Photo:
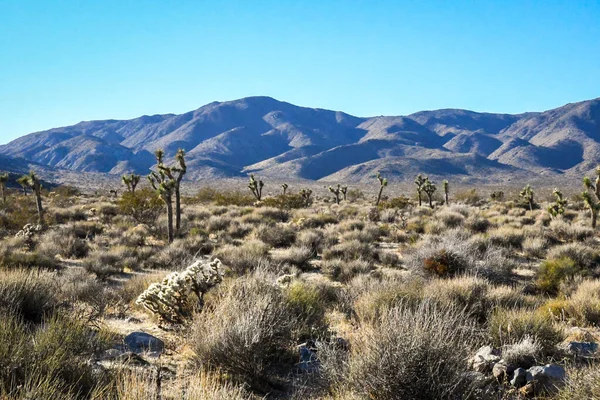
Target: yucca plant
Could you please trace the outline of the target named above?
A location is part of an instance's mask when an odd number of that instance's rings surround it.
[[[336,204],[339,204],[340,202],[341,187],[339,183],[336,188],[329,186],[328,190],[334,194],[335,198]]]
[[[524,199],[528,204],[531,212],[532,210],[533,212],[534,204],[534,192],[532,187],[528,184],[523,188],[519,194],[520,197]]]
[[[262,195],[262,190],[264,186],[264,182],[262,180],[258,180],[258,181],[255,179],[254,174],[250,174],[250,180],[248,186],[252,193],[258,201],[261,201]]]
[[[300,195],[303,199],[307,207],[308,206],[312,203],[311,197],[312,193],[313,193],[311,189],[301,189],[299,192]]]
[[[23,193],[26,197],[27,196],[27,192],[26,188],[30,185],[28,184],[29,180],[29,177],[26,175],[24,175],[17,179],[16,182],[22,187]]]
[[[567,200],[563,198],[563,194],[556,187],[553,192],[556,198],[555,203],[550,205],[548,208],[548,211],[552,218],[554,218],[560,215],[564,214],[567,204]]]
[[[43,223],[43,216],[44,212],[41,195],[41,191],[42,187],[41,183],[39,179],[33,170],[28,174],[30,175],[25,175],[19,178],[25,185],[31,188],[35,196],[38,215],[38,222],[41,226]]]
[[[423,187],[425,183],[426,179],[424,178],[422,174],[418,174],[414,182],[417,187],[418,203],[420,207],[422,204],[422,197]]]
[[[376,177],[379,182],[380,186],[377,199],[375,205],[378,206],[381,200],[383,190],[388,185],[388,181],[387,178],[383,178],[380,173],[381,172],[378,172]]]
[[[160,198],[165,203],[167,210],[168,223],[167,227],[168,233],[168,239],[169,243],[172,243],[174,239],[173,216],[173,209],[172,200],[176,185],[176,181],[169,176],[167,172],[170,174],[170,169],[163,164],[164,151],[161,149],[157,149],[155,154],[158,164],[158,173],[152,170],[148,178],[149,182]]]
[[[423,192],[427,195],[430,208],[434,208],[432,201],[434,193],[438,189],[433,181],[430,181],[428,177],[426,177],[422,188]]]

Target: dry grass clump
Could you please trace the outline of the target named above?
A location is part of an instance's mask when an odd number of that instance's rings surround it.
[[[194,322],[194,336],[191,343],[196,353],[198,363],[203,367],[211,369],[219,369],[229,374],[239,381],[246,383],[255,390],[265,393],[270,391],[271,385],[277,383],[277,368],[286,369],[291,360],[292,330],[298,318],[287,304],[286,298],[281,290],[272,283],[271,278],[262,273],[256,273],[233,281],[228,285],[223,284],[216,297],[211,300],[197,316]]]
[[[213,256],[220,259],[224,265],[230,268],[235,272],[240,274],[246,271],[255,269],[262,262],[269,259],[269,253],[270,247],[265,243],[259,240],[250,240],[245,242],[240,246],[228,245],[222,246],[213,252]]]
[[[553,321],[541,313],[537,313],[533,310],[527,309],[503,309],[499,308],[494,311],[491,316],[488,323],[488,332],[493,345],[497,347],[517,343],[528,337],[530,337],[536,341],[544,354],[552,354],[555,350],[555,346],[563,340],[563,336],[561,330],[554,325]]]
[[[423,297],[433,301],[441,306],[450,305],[456,306],[459,309],[464,309],[481,320],[484,320],[491,304],[487,296],[491,286],[487,280],[473,276],[460,276],[449,279],[436,279],[426,284],[423,289]]]
[[[73,258],[77,259],[86,257],[90,249],[89,245],[87,241],[78,237],[68,228],[59,228],[61,229],[52,230],[47,232],[41,236],[37,245],[36,249],[39,253],[51,258],[53,258],[59,255],[64,258]]]
[[[590,399],[594,400],[600,398],[600,365],[596,362],[582,368],[571,368],[567,370],[567,378],[565,384],[560,387],[554,398],[558,400]]]
[[[362,321],[356,334],[350,344],[350,350],[341,349],[334,344],[324,346],[319,352],[322,361],[323,373],[330,383],[334,393],[343,393],[349,390],[376,399],[421,398],[467,398],[470,391],[468,378],[462,372],[466,370],[466,360],[480,340],[476,328],[462,312],[452,308],[439,308],[428,302],[422,302],[417,307],[401,304],[383,312],[380,319],[373,321]]]
[[[552,248],[548,253],[547,258],[551,260],[555,259],[566,258],[573,260],[576,266],[581,269],[591,270],[593,267],[597,266],[600,259],[600,252],[596,249],[582,243],[573,242],[575,243],[569,243]]]
[[[322,230],[312,229],[306,229],[308,230],[303,230],[298,233],[296,239],[296,244],[300,246],[311,248],[315,254],[321,252],[325,234]]]
[[[524,240],[522,244],[522,248],[523,252],[527,257],[536,258],[544,258],[547,252],[550,245],[550,241],[544,237],[535,237],[527,236]]]
[[[303,270],[307,270],[311,269],[309,262],[315,256],[315,252],[312,248],[304,246],[293,246],[287,249],[282,250],[272,256],[273,261],[282,264],[287,264],[295,266]]]
[[[356,276],[360,274],[368,273],[374,269],[373,265],[369,262],[365,260],[359,259],[347,261],[346,260],[334,258],[325,260],[321,264],[321,271],[334,280],[341,282],[348,282]]]
[[[280,224],[269,225],[265,224],[261,224],[255,229],[254,234],[256,238],[273,247],[277,248],[284,247],[288,247],[294,243],[296,239],[296,233],[294,229],[288,226]]]
[[[581,326],[597,326],[600,322],[600,281],[596,280],[583,280],[577,286],[573,293],[561,298],[548,300],[544,305],[540,307],[539,311],[544,314],[559,320],[564,320],[574,325]]]
[[[181,239],[175,239],[171,244],[154,254],[143,263],[147,255],[144,257],[137,251],[138,260],[140,261],[140,266],[146,266],[155,269],[180,270],[190,264],[190,261],[200,256],[209,255],[214,249],[214,244],[205,237],[200,235],[198,236],[191,236]],[[136,270],[141,268],[131,268]]]
[[[125,261],[133,252],[133,250],[126,248],[115,248],[117,249],[105,250],[98,250],[91,253],[89,257],[84,260],[83,266],[86,271],[95,275],[99,280],[105,280],[111,276],[119,274],[123,272],[125,265]]]
[[[459,227],[465,222],[465,215],[454,210],[446,208],[439,212],[435,214],[435,218],[441,222],[446,229],[451,229]],[[468,210],[467,213],[468,216]]]
[[[254,213],[256,216],[260,218],[261,222],[270,222],[268,221],[277,222],[286,222],[289,220],[290,216],[289,212],[277,208],[271,207],[260,207],[255,210]]]
[[[502,350],[502,358],[507,364],[515,367],[527,369],[536,364],[536,361],[542,357],[542,347],[534,338],[526,336],[520,340],[520,341],[510,345],[505,345]]]
[[[346,241],[335,245],[329,248],[324,250],[322,256],[323,260],[340,259],[347,261],[362,259],[369,261],[375,261],[378,257],[378,253],[370,244],[361,242],[357,240],[352,240],[350,241]]]
[[[492,244],[502,247],[509,248],[520,249],[524,240],[525,236],[522,229],[505,226],[501,226],[501,227],[488,231],[489,239]]]
[[[232,221],[230,217],[220,215],[218,216],[211,216],[206,223],[206,230],[210,233],[212,233],[220,231],[224,231],[228,229]]]
[[[590,227],[585,226],[568,222],[562,218],[557,218],[550,221],[549,227],[561,240],[570,241],[582,241],[594,235],[594,230]]]
[[[44,316],[54,310],[59,304],[57,289],[53,273],[40,271],[31,271],[20,269],[15,270],[2,271],[2,276],[0,280],[0,312],[10,312],[25,321],[40,322]]]

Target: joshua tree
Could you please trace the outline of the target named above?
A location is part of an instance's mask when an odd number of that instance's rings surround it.
[[[42,186],[40,181],[34,171],[30,171],[30,175],[25,175],[19,179],[23,180],[26,185],[30,187],[35,195],[36,199],[36,203],[38,214],[38,223],[43,226],[43,216],[44,212],[42,202],[41,194],[41,190]]]
[[[135,194],[135,190],[140,181],[141,177],[140,175],[137,175],[133,173],[129,174],[131,175],[123,175],[122,177],[122,181],[125,185],[126,186],[128,191]]]
[[[502,191],[495,191],[490,194],[490,196],[491,200],[496,201],[502,201],[504,197],[504,192]]]
[[[426,177],[423,184],[422,189],[424,191],[428,198],[430,208],[434,209],[432,202],[433,195],[437,189],[435,183],[431,181],[430,181],[428,177]]]
[[[167,208],[168,222],[168,239],[169,243],[172,243],[174,239],[173,218],[173,212],[172,199],[176,184],[176,180],[168,176],[167,172],[171,173],[170,168],[164,166],[163,161],[164,152],[161,148],[154,153],[158,162],[158,173],[152,170],[149,176],[148,174],[148,179],[160,198],[165,204]]]
[[[0,174],[0,194],[2,198],[3,204],[6,204],[6,192],[5,194],[6,189],[6,185],[8,181],[9,177],[8,173],[3,173],[5,174]]]
[[[262,180],[258,180],[258,182],[255,178],[253,173],[250,176],[250,180],[248,186],[248,187],[258,201],[261,201],[262,193],[262,189],[264,185],[263,181]]]
[[[445,205],[448,205],[449,203],[449,185],[448,180],[443,180],[443,187],[445,199]]]
[[[387,178],[383,178],[380,173],[379,171],[376,176],[379,182],[380,186],[377,199],[375,205],[378,206],[381,200],[382,193],[385,187],[387,186],[388,182]]]
[[[181,227],[181,197],[180,188],[183,177],[187,172],[187,167],[185,161],[185,152],[183,149],[179,149],[175,155],[175,159],[178,165],[170,168],[170,172],[176,174],[175,179],[175,204],[176,208],[175,212],[176,218],[176,232],[178,233]],[[173,179],[173,175],[171,174],[169,179]]]
[[[118,198],[118,191],[113,189],[112,188],[109,192],[110,194],[116,198],[117,196]]]
[[[342,188],[340,189],[343,196],[343,200],[346,201],[347,195],[347,188],[348,190],[347,186],[342,186],[344,187],[340,187]]]
[[[594,184],[589,177],[585,176],[583,179],[584,187],[585,185],[586,190],[591,190],[594,192],[597,199],[600,200],[600,167],[599,165],[596,169],[596,171],[597,177]]]
[[[586,206],[590,209],[591,215],[591,222],[592,228],[596,229],[597,217],[598,212],[600,209],[600,203],[597,203],[596,201],[589,192],[588,190],[585,190],[582,194],[583,199]]]
[[[283,190],[283,194],[285,197],[286,193],[287,189],[288,189],[288,185],[287,183],[283,183],[281,186]]]
[[[26,188],[30,185],[28,184],[29,180],[29,176],[25,175],[16,180],[16,181],[22,188],[24,195],[27,196],[27,193]]]
[[[331,186],[328,188],[330,192],[334,193],[336,202],[336,204],[339,204],[340,200],[340,196],[341,192],[340,183],[339,185],[338,183],[337,188],[335,188]]]
[[[556,216],[560,215],[564,214],[566,205],[567,205],[567,200],[563,199],[563,195],[559,190],[555,188],[553,192],[553,193],[556,197],[555,203],[551,205],[548,207],[548,211],[552,217],[553,218],[558,217]]]
[[[532,210],[533,212],[534,202],[534,192],[531,186],[528,184],[529,185],[525,186],[519,194],[520,197],[527,201],[531,212]]]
[[[423,174],[418,174],[414,182],[417,187],[417,191],[419,206],[423,205],[422,204],[422,197],[423,187],[425,183],[426,179],[421,175]]]
[[[299,192],[299,193],[304,200],[304,201],[307,206],[310,205],[311,201],[312,190],[310,189],[301,189]]]

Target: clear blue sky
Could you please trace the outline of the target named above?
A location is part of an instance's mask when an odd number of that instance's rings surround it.
[[[229,100],[252,95],[266,95],[300,105],[341,110],[359,116],[408,114],[422,109],[457,108],[510,113],[544,110],[572,102],[600,96],[600,2],[579,0],[547,1],[368,1],[339,0],[209,1],[96,0],[66,1],[0,0],[0,144],[32,131],[77,123],[82,120],[132,118],[145,114],[186,112],[214,100]]]

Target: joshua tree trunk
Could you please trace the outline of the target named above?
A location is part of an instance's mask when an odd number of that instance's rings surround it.
[[[434,208],[432,202],[432,196],[428,194],[427,193],[430,208],[432,209]]]
[[[175,212],[176,216],[176,226],[175,230],[177,234],[178,234],[181,227],[181,204],[180,185],[180,181],[178,180],[176,185],[175,188],[175,204],[176,208]]]
[[[382,194],[384,188],[383,184],[380,188],[380,189],[378,193],[377,201],[376,202],[376,206],[378,206],[380,202]]]
[[[449,203],[448,194],[448,192],[445,192],[445,201],[446,207]]]
[[[593,229],[597,228],[596,227],[597,221],[597,211],[593,209],[591,211],[591,224]]]
[[[3,204],[6,204],[6,199],[5,186],[4,184],[0,184],[0,190]]]
[[[422,195],[420,191],[418,193],[418,199],[419,207],[422,206]]]
[[[38,214],[38,222],[39,224],[43,224],[43,216],[44,212],[42,202],[41,196],[41,192],[40,188],[35,188],[34,190],[36,198],[36,202]]]
[[[174,239],[173,218],[173,211],[172,200],[170,196],[166,199],[166,200],[168,219],[168,243],[172,243]]]
[[[529,205],[530,211],[533,211],[533,205],[534,201],[533,200],[533,196],[532,196],[527,200],[529,201]]]

